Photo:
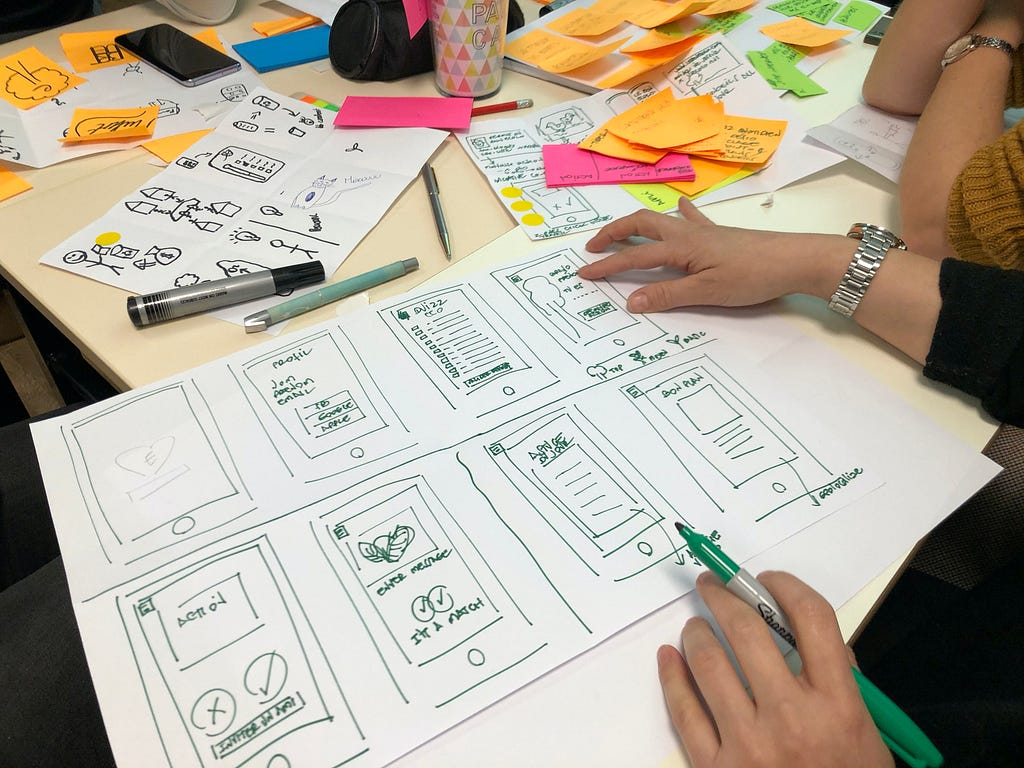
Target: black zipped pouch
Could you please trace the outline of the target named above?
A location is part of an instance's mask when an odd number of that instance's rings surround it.
[[[329,57],[333,68],[345,79],[371,81],[390,81],[430,71],[433,67],[430,25],[426,22],[413,38],[409,38],[408,25],[402,0],[348,0],[339,10],[331,26],[329,38]],[[508,33],[524,25],[523,13],[516,0],[509,0]]]

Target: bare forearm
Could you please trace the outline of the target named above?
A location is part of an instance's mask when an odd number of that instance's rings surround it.
[[[964,34],[975,24],[985,4],[983,0],[904,0],[881,41],[863,85],[863,97],[868,104],[894,114],[917,115],[922,113],[936,85],[941,71],[939,63],[948,45]]]
[[[937,259],[955,255],[946,238],[947,199],[955,180],[977,150],[997,140],[1004,130],[1003,118],[1006,89],[1012,61],[1002,50],[982,46],[944,69],[919,121],[905,159],[900,179],[900,198],[904,237],[911,246]],[[1023,34],[1019,20],[1009,15],[982,18],[973,28],[976,33],[1005,40],[1016,49]]]

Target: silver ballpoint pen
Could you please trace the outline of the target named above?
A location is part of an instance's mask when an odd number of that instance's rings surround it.
[[[434,171],[430,165],[424,165],[422,175],[425,182],[433,216],[439,239],[443,247],[447,260],[452,261],[452,254],[449,235],[440,200],[440,196]]]

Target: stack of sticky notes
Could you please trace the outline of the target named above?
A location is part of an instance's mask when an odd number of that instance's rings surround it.
[[[748,174],[764,167],[780,144],[787,125],[786,121],[737,116],[726,114],[724,104],[707,95],[676,99],[671,89],[665,89],[609,120],[579,144],[578,148],[615,158],[653,165],[668,157],[687,155],[694,171],[694,178],[671,185],[691,196],[740,172]]]

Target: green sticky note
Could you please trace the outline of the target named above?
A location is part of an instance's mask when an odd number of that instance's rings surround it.
[[[788,62],[794,65],[806,55],[793,47],[781,42],[777,41],[773,43],[763,52],[773,58]]]
[[[851,0],[840,12],[835,18],[836,23],[861,31],[866,30],[882,12],[874,6],[860,0]]]
[[[840,7],[838,0],[783,0],[783,2],[774,3],[766,7],[784,15],[792,17],[797,16],[821,24],[826,24]]]
[[[664,184],[630,184],[620,185],[623,189],[639,201],[643,206],[660,213],[676,209],[679,198],[682,197],[682,193]]]
[[[789,61],[786,54],[774,51],[773,46],[762,51],[751,51],[747,53],[748,58],[753,66],[773,89],[790,91],[801,97],[822,94],[828,92],[796,68],[793,62]]]
[[[750,14],[739,12],[735,12],[729,14],[713,17],[706,22],[695,29],[694,33],[710,35],[716,33],[726,34],[751,18]]]

